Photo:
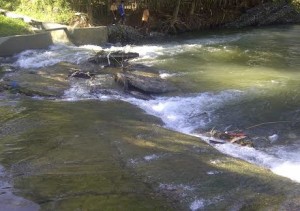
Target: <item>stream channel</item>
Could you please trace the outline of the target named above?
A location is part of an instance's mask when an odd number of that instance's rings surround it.
[[[153,95],[151,100],[142,100],[127,95],[121,90],[92,93],[87,88],[84,82],[73,82],[61,97],[30,97],[14,93],[0,92],[0,163],[4,167],[0,167],[0,209],[6,206],[14,206],[13,210],[102,210],[191,210],[257,210],[261,209],[282,210],[300,210],[300,50],[300,25],[290,25],[237,31],[218,31],[206,33],[184,35],[163,43],[142,45],[129,45],[122,47],[76,46],[55,45],[45,50],[28,50],[10,58],[2,59],[2,64],[12,65],[18,72],[33,72],[64,62],[79,64],[84,62],[100,50],[110,51],[123,50],[141,54],[130,64],[142,64],[158,70],[161,77],[173,84],[176,88],[175,92],[159,95]],[[209,144],[211,138],[202,134],[202,131],[240,131],[251,137],[255,147],[243,147],[237,144]],[[7,201],[7,195],[13,196]]]

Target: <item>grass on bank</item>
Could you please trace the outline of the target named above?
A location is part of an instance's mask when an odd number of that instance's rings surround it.
[[[30,25],[29,25],[21,20],[17,19],[9,18],[2,15],[0,15],[0,37],[2,37],[16,35],[31,34],[32,32],[30,29]]]

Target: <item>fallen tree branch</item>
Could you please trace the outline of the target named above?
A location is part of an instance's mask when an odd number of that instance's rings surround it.
[[[274,124],[279,123],[284,123],[293,122],[291,121],[277,121],[273,122],[266,122],[254,125],[244,129],[249,129],[261,126],[262,125]]]

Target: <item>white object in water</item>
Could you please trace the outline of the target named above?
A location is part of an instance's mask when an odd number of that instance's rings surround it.
[[[270,141],[272,143],[278,140],[279,136],[276,134],[274,134],[268,137],[268,138]]]

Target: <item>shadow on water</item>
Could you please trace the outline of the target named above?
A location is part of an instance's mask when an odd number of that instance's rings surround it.
[[[4,120],[0,130],[0,157],[3,164],[11,173],[15,188],[15,194],[25,197],[39,204],[42,210],[46,209],[65,210],[83,209],[94,210],[100,209],[127,210],[183,210],[203,208],[212,209],[278,209],[282,207],[299,208],[299,198],[300,186],[288,180],[272,174],[271,172],[237,159],[231,158],[222,154],[197,138],[164,129],[157,118],[145,114],[139,109],[126,103],[117,101],[103,102],[92,101],[66,102],[41,101],[37,100],[24,100],[14,108],[20,112],[15,116]]]

